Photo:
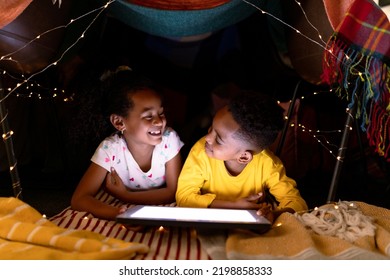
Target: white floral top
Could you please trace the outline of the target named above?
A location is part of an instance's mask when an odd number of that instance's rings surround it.
[[[177,155],[184,144],[180,139],[178,135],[173,129],[168,127],[164,132],[161,143],[155,146],[152,157],[151,169],[146,172],[142,171],[130,152],[127,147],[125,139],[116,134],[108,137],[100,143],[91,159],[91,161],[101,166],[110,172],[113,166],[122,180],[126,187],[133,190],[148,189],[161,186],[165,184],[165,163]]]

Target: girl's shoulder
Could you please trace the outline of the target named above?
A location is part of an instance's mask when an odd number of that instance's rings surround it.
[[[165,148],[163,149],[169,148],[170,150],[177,151],[181,149],[184,144],[181,140],[178,134],[175,130],[170,127],[167,127],[164,132],[163,135],[161,143],[158,145],[156,146],[161,147]]]
[[[113,134],[107,137],[103,140],[101,142],[99,146],[102,148],[111,148],[117,146],[121,146],[123,145],[123,141],[122,137],[121,137],[117,134]]]
[[[173,139],[180,139],[179,135],[178,134],[174,129],[170,127],[166,127],[166,128],[163,134],[163,139],[165,138],[166,140]]]

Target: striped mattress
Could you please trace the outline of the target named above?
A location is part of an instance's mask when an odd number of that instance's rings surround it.
[[[196,230],[192,228],[182,227],[155,227],[147,228],[141,231],[133,231],[114,221],[110,221],[97,218],[86,212],[75,211],[68,207],[55,216],[48,219],[58,226],[65,228],[87,230],[101,234],[107,237],[115,238],[130,242],[138,242],[149,246],[150,250],[146,255],[137,255],[134,259],[161,260],[208,260],[210,258],[204,249],[202,249]],[[106,203],[117,206],[122,205],[123,203],[102,190],[97,195],[98,199]],[[174,207],[174,204],[163,205],[169,207]],[[126,205],[130,207],[133,205]]]

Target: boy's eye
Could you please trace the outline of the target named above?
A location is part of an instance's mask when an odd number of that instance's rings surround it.
[[[152,120],[153,117],[151,116],[145,116],[144,118],[147,120]]]

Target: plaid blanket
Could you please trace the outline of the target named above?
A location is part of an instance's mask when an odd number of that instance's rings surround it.
[[[335,87],[338,95],[346,98],[349,102],[349,108],[355,108],[355,118],[360,120],[362,130],[367,132],[369,143],[374,147],[376,152],[390,161],[390,147],[389,142],[390,126],[390,23],[385,13],[371,0],[355,0],[350,7],[343,20],[329,41],[324,55],[323,76],[323,81]]]

